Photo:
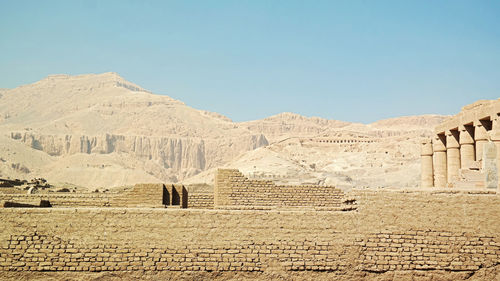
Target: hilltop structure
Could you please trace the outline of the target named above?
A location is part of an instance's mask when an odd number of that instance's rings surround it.
[[[498,178],[500,166],[498,162],[500,158],[500,100],[482,100],[462,108],[460,113],[447,119],[436,127],[434,137],[423,141],[421,153],[422,162],[421,187],[460,187],[467,188],[474,187],[499,188]]]

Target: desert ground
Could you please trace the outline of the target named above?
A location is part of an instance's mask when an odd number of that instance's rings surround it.
[[[464,107],[459,114],[452,116],[431,115],[398,117],[367,124],[308,117],[286,112],[260,120],[235,122],[220,114],[193,108],[165,95],[154,94],[114,73],[71,75],[53,75],[32,84],[0,91],[0,230],[0,279],[13,280],[321,280],[500,280],[500,262],[498,174],[500,149],[499,100],[483,100]]]

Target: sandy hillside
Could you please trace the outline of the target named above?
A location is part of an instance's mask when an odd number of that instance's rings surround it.
[[[287,183],[308,183],[333,184],[348,188],[354,186],[413,186],[417,184],[419,172],[419,140],[430,134],[430,130],[445,117],[436,115],[412,116],[382,120],[368,125],[299,115],[292,113],[283,113],[260,120],[237,123],[218,113],[195,109],[165,95],[154,94],[114,73],[75,75],[52,75],[35,83],[11,89],[0,89],[0,177],[23,178],[43,177],[54,183],[67,183],[94,188],[122,186],[143,182],[167,182],[212,183],[214,170],[222,166],[239,168],[247,175],[257,178],[270,178]],[[334,143],[333,140],[345,140],[345,143]]]
[[[443,121],[447,116],[432,115],[412,116],[382,120],[368,125],[356,123],[344,124],[340,126],[332,126],[325,120],[321,122],[315,122],[308,134],[294,132],[308,122],[296,122],[309,118],[297,119],[294,115],[286,114],[292,118],[282,121],[281,126],[270,139],[282,139],[272,143],[268,146],[247,152],[224,166],[239,169],[250,178],[261,179],[271,179],[284,184],[324,184],[333,185],[346,189],[354,187],[408,187],[418,186],[420,179],[420,140],[431,135],[433,127]],[[215,169],[211,169],[185,181],[213,183]],[[270,121],[263,119],[261,124],[257,121],[252,121],[253,127],[267,130]],[[325,126],[315,126],[319,123]],[[312,132],[321,132],[316,135]]]
[[[239,127],[222,115],[197,110],[167,96],[153,94],[125,80],[115,73],[105,73],[73,76],[54,75],[32,84],[1,92],[0,103],[0,136],[14,141],[30,151],[44,152],[51,162],[41,163],[23,174],[15,174],[5,169],[1,176],[28,178],[38,176],[46,177],[50,181],[72,182],[91,187],[106,185],[118,186],[139,181],[178,181],[226,162],[243,152],[269,144],[264,136]],[[24,157],[15,160],[22,165],[30,166],[35,154],[23,153]],[[7,161],[3,165],[8,166],[14,163]],[[5,146],[13,145],[10,140]]]

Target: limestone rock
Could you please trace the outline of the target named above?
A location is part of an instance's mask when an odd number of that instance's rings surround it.
[[[62,168],[55,164],[63,176],[55,175],[59,180],[72,182],[79,179],[71,167],[86,175],[90,169],[96,175],[84,184],[90,186],[99,186],[98,178],[102,178],[103,170],[121,177],[122,173],[115,169],[140,169],[144,175],[139,178],[146,178],[148,174],[160,181],[177,181],[223,163],[242,153],[269,144],[264,136],[239,127],[229,119],[219,114],[196,110],[179,101],[163,95],[155,95],[139,86],[127,81],[115,73],[105,73],[73,76],[65,75],[52,75],[35,83],[10,90],[2,91],[2,102],[0,108],[0,134],[10,136],[10,140],[25,144],[29,150],[44,152],[61,164],[66,163]],[[107,156],[102,169],[93,169],[95,157],[89,155],[100,155]],[[89,161],[89,167],[72,162],[76,154],[84,154],[90,157],[80,157],[78,161]],[[131,184],[129,180],[112,181],[112,185]],[[45,171],[48,167],[35,167],[34,173]],[[29,156],[23,160],[29,163]]]
[[[168,96],[154,94],[114,73],[75,75],[53,75],[32,84],[0,91],[0,139],[2,143],[0,150],[0,173],[16,177],[45,177],[52,182],[64,182],[91,187],[110,187],[145,182],[167,182],[188,181],[212,182],[214,168],[224,166],[238,168],[247,175],[251,173],[259,177],[268,177],[291,183],[310,183],[333,184],[346,187],[359,186],[413,186],[418,184],[420,139],[429,135],[432,128],[446,117],[437,115],[415,116],[388,119],[370,124],[352,123],[315,117],[307,117],[292,113],[283,113],[260,120],[237,123],[220,114],[192,108]],[[18,163],[30,171],[27,175],[11,167],[13,163]]]

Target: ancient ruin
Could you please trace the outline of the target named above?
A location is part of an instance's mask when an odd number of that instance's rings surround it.
[[[402,278],[417,275],[426,278],[440,278],[444,280],[464,280],[473,275],[494,276],[500,262],[500,224],[496,223],[500,218],[500,198],[494,190],[412,189],[355,189],[347,194],[333,186],[281,186],[267,180],[250,180],[235,169],[218,169],[213,192],[190,192],[185,186],[169,184],[139,184],[122,193],[93,193],[0,194],[1,205],[0,216],[4,230],[0,234],[0,276],[7,272],[36,272],[57,277],[59,273],[87,274],[112,272],[131,279],[153,273],[166,278],[172,274],[191,274],[191,279],[238,276],[242,274],[251,279],[267,279],[281,276],[300,277],[303,272],[319,278],[332,278],[340,280],[371,280],[376,277],[396,274]]]
[[[479,101],[473,104],[463,107],[460,113],[446,120],[435,128],[434,138],[422,141],[421,160],[422,158],[421,181],[421,187],[459,187],[470,188],[477,187],[498,189],[500,182],[498,182],[500,154],[500,101]]]
[[[36,194],[0,193],[0,205],[6,207],[31,206],[43,206],[42,201],[51,203],[45,207],[120,207],[135,208],[139,207],[152,208],[164,208],[225,209],[251,209],[260,210],[306,208],[313,210],[347,211],[356,209],[356,201],[346,197],[343,191],[332,186],[281,186],[267,180],[250,180],[236,169],[218,169],[216,177],[214,190],[212,193],[188,192],[185,186],[177,184],[138,184],[129,190],[121,193],[52,193]]]
[[[0,138],[0,229],[0,279],[162,279],[203,280],[211,279],[280,280],[308,279],[315,280],[495,280],[500,274],[500,201],[498,190],[499,101],[481,101],[465,107],[461,113],[444,121],[444,116],[432,115],[388,119],[368,124],[357,124],[285,113],[260,120],[237,123],[217,114],[196,110],[168,97],[154,95],[112,73],[98,75],[50,77],[28,86],[5,91]],[[39,105],[31,112],[25,112],[26,104]],[[3,179],[7,177],[36,179],[31,181]],[[420,141],[432,135],[436,137],[424,141],[419,157]],[[46,100],[62,100],[61,104],[46,104]],[[56,117],[42,114],[47,107]],[[418,187],[420,160],[422,188]],[[71,119],[77,111],[85,118]]]

